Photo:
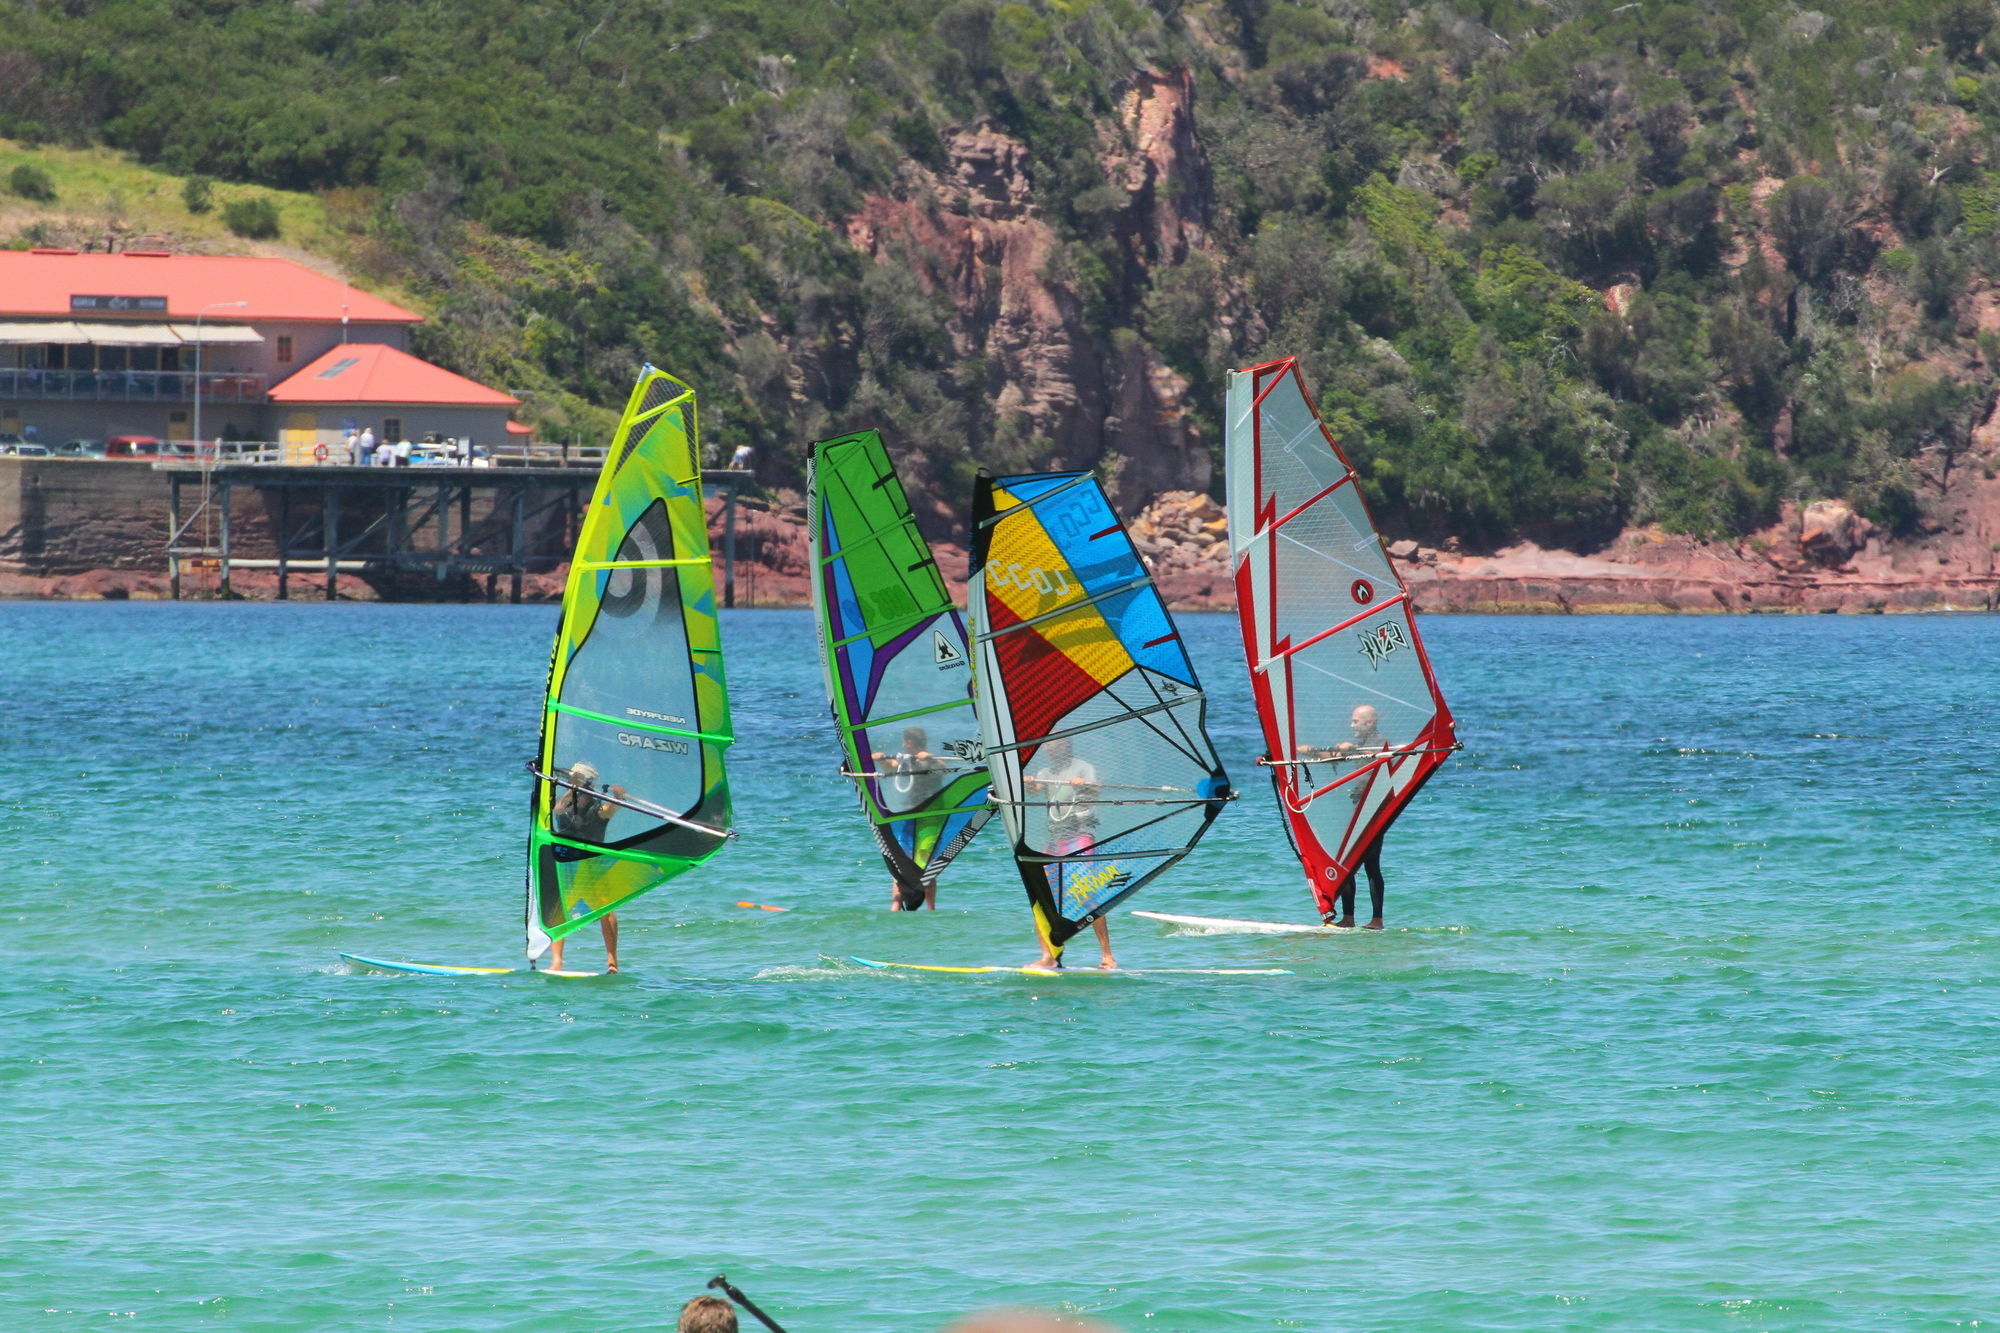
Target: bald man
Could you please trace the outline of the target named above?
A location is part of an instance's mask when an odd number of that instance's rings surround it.
[[[1349,723],[1355,739],[1341,742],[1329,748],[1301,748],[1299,759],[1365,763],[1379,757],[1389,749],[1388,743],[1379,731],[1379,714],[1373,705],[1361,704],[1352,709]],[[1372,916],[1363,928],[1383,930],[1384,881],[1380,866],[1381,838],[1379,833],[1364,849],[1361,866],[1369,880]],[[1342,886],[1338,897],[1339,913],[1327,912],[1323,917],[1324,924],[1350,928],[1355,925],[1354,912],[1355,888],[1354,877],[1350,876]],[[1372,780],[1351,782],[1353,803],[1358,808],[1366,796]]]

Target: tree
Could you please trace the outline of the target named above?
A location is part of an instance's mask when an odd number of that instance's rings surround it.
[[[32,163],[23,163],[13,168],[8,178],[8,187],[15,194],[27,199],[42,202],[52,202],[57,198],[54,183],[46,171]]]
[[[228,202],[223,209],[223,220],[230,230],[239,236],[254,239],[264,239],[279,236],[280,220],[275,206],[267,197],[255,196]]]

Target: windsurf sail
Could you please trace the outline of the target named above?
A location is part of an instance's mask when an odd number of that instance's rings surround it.
[[[841,745],[843,773],[853,781],[906,910],[920,908],[945,866],[966,846],[990,816],[987,775],[970,694],[970,665],[964,626],[877,431],[867,430],[812,445],[807,464],[810,589],[827,689]]]
[[[1330,912],[1367,853],[1456,746],[1454,724],[1419,635],[1406,587],[1394,567],[1359,492],[1355,472],[1324,428],[1302,381],[1295,357],[1230,374],[1226,415],[1227,510],[1240,622],[1271,773],[1290,835],[1322,915]]]
[[[734,834],[723,756],[732,740],[701,484],[695,393],[688,385],[649,365],[638,380],[609,449],[572,558],[549,674],[534,785],[527,879],[527,954],[532,961],[557,940],[710,858]]]
[[[1081,472],[979,478],[975,491],[970,605],[978,714],[994,791],[1045,948],[1057,952],[1070,937],[1189,853],[1231,795],[1227,777],[1205,730],[1205,696],[1169,615],[1132,543],[1092,474]]]

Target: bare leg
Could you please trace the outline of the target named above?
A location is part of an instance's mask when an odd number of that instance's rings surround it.
[[[1117,970],[1118,964],[1112,952],[1109,936],[1108,921],[1100,915],[1092,924],[1099,944],[1101,954],[1100,965],[1101,970]]]
[[[549,970],[559,971],[563,970],[564,938],[557,938],[551,942]]]
[[[924,885],[924,910],[936,910],[936,904],[937,890],[936,881],[932,880]]]
[[[618,927],[615,913],[607,913],[600,921],[606,952],[606,972],[613,973],[618,972],[617,949]]]
[[[892,881],[890,911],[900,911],[904,910],[902,902],[902,889],[899,882]]]

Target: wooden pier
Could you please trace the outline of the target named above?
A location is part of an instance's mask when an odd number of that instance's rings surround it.
[[[295,576],[323,580],[326,599],[336,598],[341,575],[427,575],[438,584],[476,575],[508,576],[511,602],[521,602],[525,575],[554,569],[570,560],[581,515],[596,485],[600,467],[508,467],[430,466],[411,468],[177,461],[154,464],[169,481],[168,571],[173,599],[181,599],[184,567],[197,560],[216,570],[218,595],[229,598],[234,569],[276,569],[279,600],[287,599]],[[736,504],[740,490],[755,484],[748,471],[704,471],[703,494],[723,498],[722,603],[734,606]],[[257,492],[268,520],[268,538],[247,545],[231,528],[238,492]]]

